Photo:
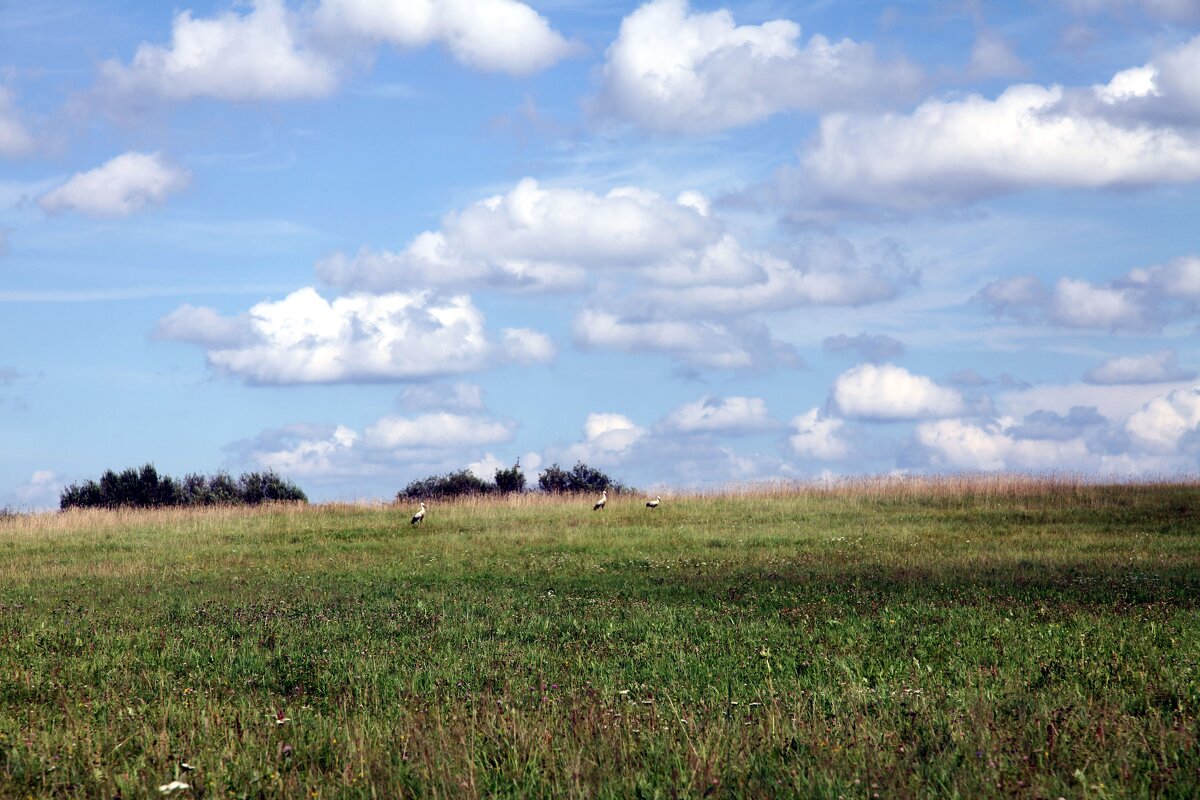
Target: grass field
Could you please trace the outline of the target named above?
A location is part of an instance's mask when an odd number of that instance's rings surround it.
[[[80,512],[0,518],[0,797],[146,797],[175,778],[190,785],[182,797],[571,797],[1196,797],[1200,790],[1200,485],[1094,485],[1002,478],[994,480],[866,483],[833,490],[786,490],[666,499],[657,511],[620,496],[593,514],[590,499],[526,498],[431,506],[425,526],[411,530],[407,508],[334,506],[178,512]]]

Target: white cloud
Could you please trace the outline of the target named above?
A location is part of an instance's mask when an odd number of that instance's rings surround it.
[[[120,217],[127,216],[147,206],[161,204],[167,196],[186,187],[190,179],[190,172],[169,162],[158,153],[129,152],[113,158],[101,166],[89,171],[75,174],[64,184],[42,196],[38,202],[44,210],[52,213],[68,210],[75,210],[88,216],[103,217]]]
[[[38,470],[33,472],[29,480],[22,483],[15,488],[13,494],[18,507],[22,509],[39,510],[49,509],[58,507],[62,490],[64,488],[62,479],[52,470]]]
[[[239,443],[231,448],[239,451],[245,461],[259,468],[272,470],[289,479],[296,480],[307,478],[326,480],[333,477],[360,474],[365,470],[358,460],[355,449],[360,437],[358,433],[343,425],[314,425],[298,423],[265,431],[253,440]]]
[[[639,426],[626,416],[616,413],[590,413],[586,419],[584,426],[584,439],[554,454],[566,463],[581,461],[590,465],[606,466],[620,463],[633,452],[634,447],[648,436],[648,431]]]
[[[485,481],[493,481],[497,470],[506,470],[515,465],[512,460],[506,461],[498,458],[489,451],[482,458],[467,465],[467,469],[478,478]],[[520,456],[516,461],[521,471],[526,477],[527,487],[536,487],[535,475],[541,465],[542,459],[539,454],[530,452]]]
[[[652,351],[665,352],[689,364],[712,369],[749,369],[778,364],[795,366],[802,363],[791,347],[774,340],[764,326],[745,323],[673,320],[628,320],[606,311],[586,309],[576,316],[573,326],[575,342],[584,349],[599,348],[629,352]]]
[[[506,361],[523,365],[546,363],[553,361],[557,354],[557,348],[551,339],[546,335],[534,330],[525,328],[509,328],[503,330],[501,335],[500,352]]]
[[[727,264],[743,263],[742,269],[726,268],[725,274],[745,276],[736,282],[714,280],[695,269],[689,280],[670,281],[679,285],[647,289],[641,293],[642,304],[692,319],[697,315],[736,315],[757,311],[780,310],[810,305],[857,306],[893,299],[906,287],[917,282],[918,273],[909,266],[902,250],[894,241],[884,240],[871,248],[865,264],[851,243],[833,236],[808,241],[791,261],[760,251],[744,251],[734,242],[721,255]],[[646,272],[651,281],[662,283],[660,267]],[[704,257],[720,248],[712,247]]]
[[[1088,371],[1084,376],[1085,382],[1104,385],[1117,384],[1145,384],[1188,380],[1197,377],[1196,371],[1183,369],[1179,364],[1176,352],[1172,350],[1164,350],[1153,353],[1133,356],[1112,357]]]
[[[1176,452],[1184,435],[1195,433],[1200,423],[1200,387],[1173,391],[1166,395],[1154,398],[1140,410],[1130,415],[1125,424],[1125,428],[1138,446],[1150,452],[1172,454]]]
[[[800,46],[800,26],[783,18],[758,25],[736,25],[729,10],[692,13],[686,0],[651,0],[623,20],[618,38],[608,49],[602,75],[601,107],[641,126],[657,131],[710,132],[751,124],[781,111],[872,106],[911,94],[921,82],[920,70],[905,60],[879,63],[871,45],[844,39],[835,43],[817,34]]]
[[[493,481],[497,470],[507,469],[512,465],[498,458],[492,453],[488,452],[482,458],[467,465],[467,470],[480,480],[485,481]]]
[[[1190,388],[1192,382],[1184,382],[1177,384],[1127,384],[1099,385],[1080,382],[1069,384],[1045,384],[999,393],[996,398],[997,407],[1003,414],[1015,417],[1028,416],[1044,410],[1065,414],[1076,406],[1093,407],[1107,419],[1122,420],[1140,409],[1147,403],[1174,390]]]
[[[443,218],[441,231],[421,233],[400,253],[374,253],[364,250],[354,259],[338,254],[318,264],[318,275],[333,286],[378,291],[401,289],[415,285],[486,284],[509,289],[557,290],[582,288],[588,270],[647,267],[698,256],[722,239],[721,224],[698,210],[692,194],[673,201],[641,188],[621,187],[602,195],[579,189],[542,187],[533,178],[525,178],[506,194],[491,196]]]
[[[838,434],[844,424],[844,420],[823,415],[818,407],[813,409],[792,419],[791,426],[795,432],[789,439],[792,450],[797,456],[826,460],[838,460],[846,457],[850,451],[847,444]]]
[[[310,287],[292,293],[282,300],[260,302],[239,318],[223,318],[208,309],[188,307],[179,309],[158,323],[157,336],[194,342],[205,347],[207,359],[214,368],[254,384],[287,384],[410,380],[473,371],[517,356],[523,363],[550,355],[551,349],[532,332],[520,328],[500,332],[504,343],[498,346],[486,334],[483,315],[465,294],[441,299],[427,292],[376,295],[354,294],[326,300]],[[220,341],[197,331],[214,322]],[[236,331],[245,331],[240,338],[233,338]]]
[[[34,139],[21,120],[15,107],[14,94],[7,86],[0,85],[0,157],[12,158],[24,155],[32,150],[34,146]]]
[[[1054,320],[1069,327],[1092,328],[1135,328],[1144,325],[1142,309],[1120,289],[1095,286],[1084,280],[1063,278],[1057,282],[1054,293],[1051,315]]]
[[[480,70],[505,72],[514,75],[526,75],[548,67],[572,53],[577,48],[551,27],[548,21],[527,5],[513,0],[408,0],[386,3],[375,0],[323,0],[313,16],[318,35],[348,42],[363,41],[388,43],[408,48],[440,43],[459,62]]]
[[[195,18],[190,11],[182,11],[174,18],[170,46],[142,43],[128,66],[114,60],[101,64],[102,80],[107,90],[130,102],[143,101],[146,96],[177,100],[205,97],[236,101],[309,98],[325,96],[333,92],[339,82],[335,66],[326,56],[303,46],[297,18],[281,0],[254,0],[252,9],[246,15],[227,10],[211,18]]]
[[[1094,461],[1086,443],[1081,438],[1063,439],[1026,439],[1016,438],[1008,432],[1011,422],[999,420],[984,426],[969,423],[959,419],[944,419],[919,423],[914,430],[914,440],[929,452],[933,465],[959,470],[977,471],[1020,470],[1047,470],[1072,466],[1080,466]]]
[[[899,420],[949,416],[961,413],[964,407],[962,395],[955,389],[940,386],[927,377],[913,374],[902,368],[889,364],[863,364],[846,371],[835,380],[832,399],[843,416],[874,420]]]
[[[951,100],[929,99],[908,115],[889,114],[880,116],[835,114],[822,118],[817,144],[802,157],[803,177],[825,201],[879,205],[908,209],[966,202],[1009,191],[1035,187],[1087,188],[1124,187],[1200,180],[1200,139],[1195,132],[1145,121],[1113,121],[1106,112],[1072,105],[1062,86],[1015,85],[992,100],[976,95]]]
[[[362,250],[354,257],[338,253],[317,263],[317,273],[324,282],[343,289],[375,292],[406,291],[425,286],[484,286],[518,292],[582,290],[599,283],[593,306],[575,317],[575,339],[580,346],[633,351],[662,351],[697,367],[745,369],[772,363],[800,363],[792,348],[774,341],[764,327],[746,315],[807,305],[861,305],[891,299],[919,277],[899,243],[886,238],[860,251],[846,239],[813,233],[791,248],[790,258],[744,247],[698,192],[685,191],[672,200],[640,187],[619,187],[602,195],[580,189],[544,187],[527,177],[506,193],[495,195],[444,216],[440,230],[421,232],[399,253]],[[509,336],[512,360],[548,360],[554,348],[543,336]]]
[[[698,192],[682,192],[674,201],[639,187],[620,187],[602,195],[579,189],[545,188],[527,177],[506,193],[490,197],[444,217],[440,230],[421,233],[400,253],[362,251],[354,258],[338,253],[317,264],[318,276],[333,286],[362,291],[410,290],[410,286],[486,286],[513,291],[579,291],[601,275],[612,279],[591,308],[575,318],[576,341],[583,347],[664,351],[691,364],[714,368],[748,368],[775,361],[799,363],[793,351],[773,341],[763,327],[745,319],[745,315],[806,305],[861,305],[890,299],[917,281],[919,273],[909,265],[905,251],[893,240],[883,240],[859,251],[845,239],[813,234],[794,247],[792,258],[744,248]],[[631,275],[639,282],[622,292],[620,280]],[[546,359],[544,342],[532,347],[538,359]]]
[[[1023,321],[1043,322],[1068,327],[1119,330],[1153,329],[1173,320],[1193,316],[1200,307],[1200,257],[1182,257],[1162,265],[1135,269],[1106,284],[1098,285],[1082,279],[1060,278],[1050,290],[1036,276],[1019,276],[990,282],[977,296],[991,312]]]
[[[254,336],[254,327],[249,316],[225,317],[215,310],[207,307],[198,307],[185,303],[157,321],[151,335],[156,340],[176,340],[189,342],[216,349],[235,348]]]
[[[380,450],[418,451],[429,449],[460,449],[483,446],[510,441],[514,434],[514,423],[476,415],[467,415],[448,412],[434,412],[413,417],[390,415],[375,422],[365,430],[363,441],[367,449]]]
[[[667,414],[661,424],[662,431],[679,433],[724,433],[728,434],[749,433],[765,430],[775,426],[775,422],[768,413],[765,401],[761,398],[736,396],[723,398],[706,396],[699,400],[676,408]]]
[[[511,441],[516,427],[513,421],[494,419],[479,409],[479,413],[468,414],[436,412],[412,416],[388,415],[371,424],[361,433],[343,425],[297,423],[266,430],[254,438],[226,446],[242,462],[255,468],[272,469],[288,478],[301,479],[326,486],[340,486],[361,496],[364,483],[381,477],[390,479],[398,471],[420,474],[461,468],[473,459],[478,460],[484,447]],[[536,468],[537,457],[522,456],[523,462]]]

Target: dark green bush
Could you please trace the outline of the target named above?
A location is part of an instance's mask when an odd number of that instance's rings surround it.
[[[596,493],[606,490],[616,493],[626,491],[626,487],[611,478],[606,473],[578,461],[570,471],[564,470],[556,463],[544,470],[538,480],[540,490],[551,493]]]
[[[526,481],[525,475],[520,471],[519,459],[514,466],[508,469],[497,469],[495,473],[494,481],[497,491],[504,493],[519,493],[525,491]]]
[[[469,495],[489,494],[496,491],[496,486],[477,477],[466,469],[444,475],[437,475],[410,482],[404,489],[397,493],[397,500],[426,499],[436,499]]]
[[[143,508],[180,506],[253,505],[274,501],[292,501],[307,502],[307,497],[300,488],[271,471],[263,473],[246,473],[235,481],[227,473],[220,473],[210,478],[190,473],[182,481],[159,475],[153,465],[147,464],[140,468],[130,468],[118,473],[111,470],[105,471],[98,482],[90,480],[66,487],[60,495],[60,509],[97,507],[106,508],[129,507]]]

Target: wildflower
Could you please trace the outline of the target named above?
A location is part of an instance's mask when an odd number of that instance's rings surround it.
[[[275,713],[274,717],[273,717],[277,725],[282,725],[290,721],[291,718],[286,716],[282,710],[280,710]],[[272,715],[268,715],[269,717]]]
[[[178,780],[174,780],[170,782],[159,786],[158,790],[161,794],[168,795],[173,795],[180,792],[190,790],[191,786],[184,782]]]

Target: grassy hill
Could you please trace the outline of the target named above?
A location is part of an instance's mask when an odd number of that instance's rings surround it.
[[[208,511],[82,512],[0,518],[0,796],[142,797],[175,779],[190,784],[183,797],[603,796],[1030,797],[1197,796],[1200,784],[1200,485],[1101,485],[1000,478],[974,481],[870,482],[834,489],[668,498],[657,511],[622,496],[593,514],[590,498],[522,497],[431,506],[423,527],[409,526],[410,508],[330,506]]]

